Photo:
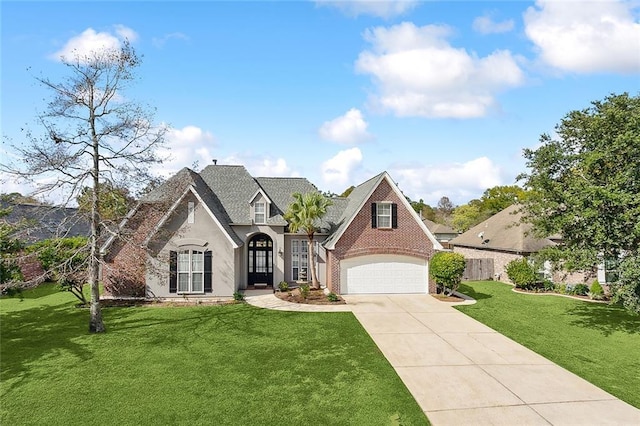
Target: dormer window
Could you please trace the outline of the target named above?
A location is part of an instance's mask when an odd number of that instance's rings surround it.
[[[256,202],[254,206],[254,222],[257,224],[264,224],[266,221],[266,203],[264,202]]]

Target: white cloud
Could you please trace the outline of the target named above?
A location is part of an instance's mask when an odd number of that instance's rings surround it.
[[[513,30],[514,26],[514,21],[510,19],[505,21],[499,22],[495,22],[490,15],[486,15],[475,18],[473,22],[473,29],[478,32],[482,34],[503,33],[508,32]]]
[[[529,7],[524,15],[525,29],[526,35],[535,45],[542,61],[554,67],[565,71],[581,73],[603,72],[632,73],[640,71],[640,22],[637,17],[639,10],[639,2],[605,1],[567,2],[537,0],[535,7]]]
[[[457,204],[466,203],[471,199],[479,197],[483,191],[494,186],[502,184],[501,168],[486,157],[481,157],[462,163],[413,165],[397,165],[391,168],[390,172],[405,194],[414,199],[423,199],[431,205],[435,205],[442,196],[447,196]]]
[[[186,126],[181,129],[170,129],[166,136],[166,143],[164,147],[158,150],[159,157],[169,158],[161,165],[153,169],[156,173],[166,178],[171,176],[184,167],[193,167],[196,163],[200,169],[211,163],[213,157],[210,150],[216,145],[215,139],[211,133],[195,126]]]
[[[318,131],[321,138],[332,141],[345,144],[356,144],[364,141],[372,137],[367,131],[368,124],[364,119],[360,109],[352,108],[343,115],[332,120],[324,122]]]
[[[379,93],[371,97],[373,105],[392,112],[399,116],[418,116],[432,118],[468,118],[485,116],[496,103],[495,95],[502,90],[521,85],[524,80],[524,75],[516,60],[509,51],[497,50],[485,57],[480,57],[461,48],[453,48],[446,39],[452,32],[449,27],[441,25],[429,25],[417,28],[413,23],[406,22],[389,28],[382,27],[366,30],[364,37],[372,45],[372,49],[360,53],[355,65],[357,72],[371,75]]]
[[[158,38],[154,37],[152,40],[152,43],[155,47],[160,48],[164,46],[168,41],[173,39],[186,41],[190,39],[188,36],[180,32],[175,32],[167,34],[163,36]]]
[[[368,15],[375,16],[387,19],[393,17],[401,15],[415,8],[420,3],[416,0],[337,0],[316,0],[317,6],[326,6],[338,9],[344,14],[351,17],[356,17],[360,15]]]
[[[93,28],[89,28],[80,34],[68,40],[64,46],[58,51],[49,56],[50,58],[59,61],[63,58],[68,60],[90,56],[94,53],[104,50],[109,50],[118,49],[126,38],[131,42],[135,41],[138,37],[137,33],[133,30],[122,25],[115,25],[113,32],[96,32]]]
[[[340,151],[333,157],[322,163],[321,167],[322,179],[325,184],[328,185],[330,190],[343,192],[347,184],[351,182],[352,173],[362,163],[362,153],[359,148],[355,147],[349,149]]]
[[[269,156],[260,156],[250,153],[234,153],[218,161],[218,164],[233,165],[244,165],[248,171],[252,176],[259,177],[298,177],[301,175],[296,171],[291,169],[284,158],[273,158]]]

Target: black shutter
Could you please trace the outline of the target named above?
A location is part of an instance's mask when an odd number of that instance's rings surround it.
[[[212,293],[212,251],[205,251],[204,254],[204,293]]]
[[[169,264],[170,268],[169,287],[169,293],[177,293],[177,251],[170,251],[170,255]]]
[[[394,228],[394,229],[398,227],[397,218],[397,205],[398,204],[394,203],[391,205],[392,215],[392,228]]]
[[[376,203],[372,203],[371,206],[371,216],[372,228],[377,228],[377,205]]]

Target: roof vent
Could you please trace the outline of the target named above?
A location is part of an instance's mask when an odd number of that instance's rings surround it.
[[[217,165],[217,161],[219,160],[216,159],[212,159],[213,164],[216,165]]]

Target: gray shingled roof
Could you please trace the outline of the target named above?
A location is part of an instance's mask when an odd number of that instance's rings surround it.
[[[423,219],[423,221],[430,231],[435,234],[457,234],[457,232],[452,228],[446,225],[434,222],[428,219]]]
[[[330,237],[322,244],[327,246],[335,242],[342,234],[344,230],[348,225],[349,220],[356,214],[371,193],[380,183],[384,176],[384,172],[373,177],[354,188],[353,190],[346,199],[348,203],[339,203],[335,205],[335,211],[331,211],[331,215],[339,218],[333,222],[337,225],[337,227]],[[340,212],[340,207],[343,210]]]
[[[296,192],[303,193],[314,192],[318,192],[317,188],[305,178],[268,177],[259,177],[255,179],[272,202],[270,217],[267,222],[269,225],[280,225],[285,226],[287,223],[283,216],[286,211],[293,200],[292,194]]]
[[[549,239],[545,238],[540,239],[531,235],[531,225],[527,223],[521,223],[522,213],[519,205],[512,205],[477,225],[450,241],[450,245],[482,249],[521,253],[534,253],[548,246],[555,245],[555,243]],[[482,238],[478,236],[482,233]]]
[[[79,212],[77,208],[49,206],[25,204],[17,204],[1,202],[0,207],[3,208],[11,207],[11,212],[2,219],[11,224],[21,225],[19,232],[14,236],[28,243],[33,243],[51,238],[64,237],[89,236],[90,232],[90,224],[86,217]]]
[[[270,217],[266,220],[268,225],[283,226],[288,225],[283,216],[289,205],[293,201],[292,194],[296,192],[304,193],[317,191],[317,187],[304,178],[272,177],[261,177],[255,178],[250,175],[244,166],[232,165],[209,165],[199,174],[185,167],[141,200],[145,202],[163,202],[172,201],[186,190],[188,186],[192,185],[232,238],[242,245],[241,240],[233,230],[232,225],[244,225],[252,223],[249,205],[255,195],[261,190],[271,201]]]

